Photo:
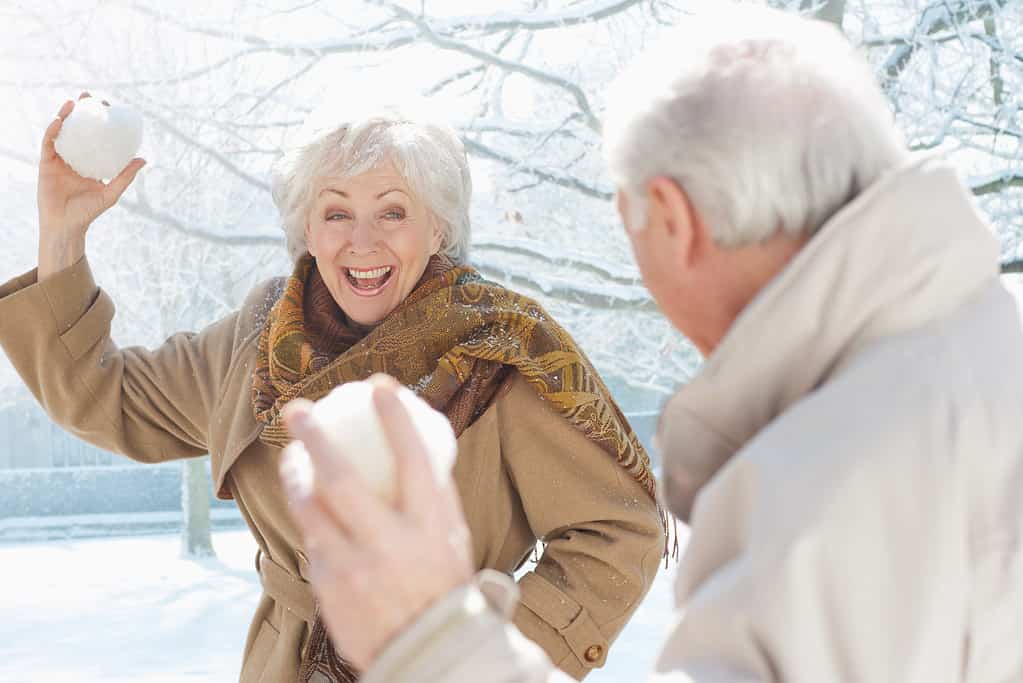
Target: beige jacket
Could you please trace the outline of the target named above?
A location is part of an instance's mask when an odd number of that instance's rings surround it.
[[[934,162],[920,161],[888,175],[837,214],[743,312],[700,374],[667,405],[661,427],[670,507],[682,513],[692,508],[690,540],[677,577],[677,617],[650,681],[731,683],[741,681],[928,683],[1023,681],[1023,336],[1018,305],[998,281],[998,245],[952,170]],[[543,656],[499,617],[514,605],[514,586],[491,576],[448,597],[391,644],[365,679],[365,683],[458,682],[517,683],[562,681]]]
[[[0,286],[0,344],[34,395],[57,423],[93,444],[147,463],[210,454],[216,492],[236,501],[261,550],[257,563],[265,591],[250,628],[240,677],[243,683],[287,683],[294,680],[314,609],[305,556],[276,473],[279,450],[261,443],[251,404],[251,380],[257,336],[266,314],[279,294],[279,282],[255,289],[240,310],[197,334],[176,334],[155,350],[117,347],[109,338],[114,306],[109,296],[95,285],[86,259],[38,284],[34,271]],[[608,648],[652,583],[664,545],[660,521],[651,497],[610,457],[549,408],[528,384],[515,373],[483,416],[461,435],[454,476],[473,535],[477,565],[511,573],[533,552],[536,538],[548,543],[541,563],[522,578],[514,622],[563,669],[578,678],[604,663]]]

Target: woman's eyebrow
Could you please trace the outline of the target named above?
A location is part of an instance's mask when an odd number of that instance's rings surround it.
[[[336,194],[344,198],[349,198],[349,195],[344,191],[331,188],[324,188],[319,194],[330,193]],[[407,192],[399,188],[392,188],[384,191],[376,196],[377,200],[391,193],[397,192],[409,196]]]

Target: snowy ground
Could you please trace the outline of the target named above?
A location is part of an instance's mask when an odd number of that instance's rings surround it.
[[[247,624],[260,592],[253,566],[255,546],[246,530],[215,533],[214,539],[218,560],[181,560],[176,535],[0,545],[0,683],[124,683],[142,681],[149,683],[221,683],[236,680]],[[643,605],[616,644],[607,667],[586,679],[591,682],[604,683],[638,680],[651,665],[671,612],[670,573],[662,571]]]

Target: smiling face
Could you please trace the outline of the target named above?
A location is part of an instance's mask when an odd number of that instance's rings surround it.
[[[426,204],[414,196],[404,178],[388,163],[357,176],[346,178],[325,178],[313,203],[306,222],[306,242],[310,254],[315,257],[318,270],[337,304],[352,321],[362,325],[379,323],[409,295],[421,277],[431,256],[440,250],[443,235],[437,220]]]

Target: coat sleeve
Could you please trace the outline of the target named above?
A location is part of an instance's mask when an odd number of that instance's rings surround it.
[[[236,326],[236,314],[215,323],[199,334],[177,333],[155,350],[117,347],[109,336],[115,308],[109,296],[96,286],[86,258],[38,283],[35,270],[0,285],[0,345],[29,389],[56,424],[96,446],[147,463],[201,455],[207,452],[209,416],[230,363]]]
[[[361,683],[492,683],[571,683],[574,679],[553,665],[539,646],[526,638],[509,622],[518,602],[518,590],[509,577],[492,570],[483,570],[471,584],[453,591],[426,610],[414,624],[388,644],[360,679]]]
[[[605,663],[609,647],[646,594],[658,570],[664,548],[661,522],[654,499],[615,460],[541,400],[535,390],[516,373],[505,398],[499,405],[501,454],[535,538],[543,540],[546,548],[538,565],[519,580],[521,600],[513,621],[522,634],[540,645],[557,666],[578,679]]]

